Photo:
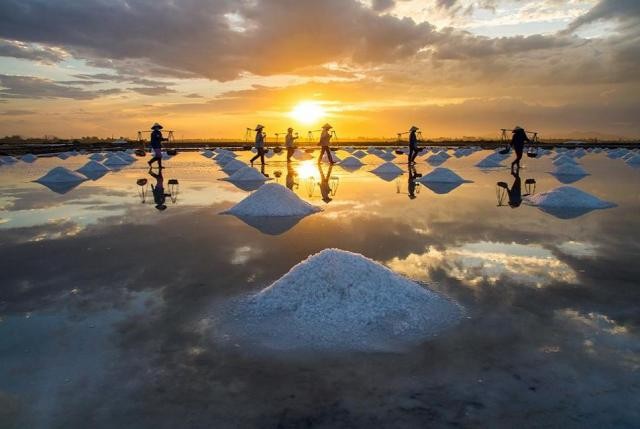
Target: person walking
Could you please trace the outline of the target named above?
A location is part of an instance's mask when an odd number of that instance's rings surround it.
[[[265,165],[264,154],[265,156],[264,143],[265,135],[263,132],[264,126],[259,124],[255,128],[256,133],[255,140],[255,147],[257,151],[256,155],[249,161],[253,167],[253,162],[259,157],[261,161],[261,165]]]
[[[294,148],[294,143],[295,141],[298,137],[298,135],[294,136],[293,133],[293,128],[288,128],[288,132],[285,138],[285,146],[287,150],[287,163],[291,163],[291,158],[294,153],[295,149]]]
[[[511,171],[513,172],[515,166],[519,172],[520,167],[520,163],[523,153],[525,142],[530,142],[530,141],[524,129],[518,126],[516,126],[512,131],[512,137],[511,146],[513,147],[516,154],[516,159],[512,162],[511,167]]]
[[[334,127],[327,123],[322,127],[322,131],[320,137],[320,142],[321,150],[320,155],[318,159],[318,165],[322,162],[323,155],[326,153],[330,164],[333,165],[334,163],[329,146],[332,135],[330,130]]]
[[[418,147],[418,143],[417,132],[419,128],[415,126],[410,127],[409,142],[409,150],[408,161],[409,165],[415,164],[415,160],[420,151]]]
[[[154,156],[148,161],[148,165],[151,167],[154,162],[157,162],[159,169],[162,169],[162,141],[168,141],[168,138],[163,137],[161,130],[163,129],[162,125],[156,122],[151,128],[152,132],[151,131],[150,142],[151,146]]]

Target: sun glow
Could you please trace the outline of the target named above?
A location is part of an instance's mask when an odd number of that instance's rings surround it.
[[[325,116],[326,113],[322,106],[314,102],[305,101],[297,104],[290,113],[290,116],[297,121],[304,124],[311,124],[316,122],[320,119]]]

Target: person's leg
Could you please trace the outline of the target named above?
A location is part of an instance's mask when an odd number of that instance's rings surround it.
[[[409,146],[408,161],[409,166],[412,163],[413,159],[413,147],[411,146]]]
[[[318,160],[318,164],[321,164],[323,156],[325,152],[326,147],[325,146],[321,146],[321,151]]]
[[[260,147],[259,152],[261,163],[261,165],[265,166],[265,158],[264,160],[265,154],[265,149]]]
[[[334,162],[332,156],[331,151],[328,146],[326,149],[327,154],[330,164],[334,164]]]
[[[260,155],[260,149],[258,148],[255,156],[250,159],[250,164],[254,164],[253,163]]]
[[[287,148],[287,162],[289,163],[291,162],[291,158],[294,152],[294,149],[292,148]]]

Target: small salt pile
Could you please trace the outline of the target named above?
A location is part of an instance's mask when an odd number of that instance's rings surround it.
[[[341,162],[341,159],[337,156],[335,152],[332,151],[331,155],[334,163],[338,163]],[[322,162],[327,163],[329,162],[327,154],[325,153],[322,158]]]
[[[22,161],[28,163],[32,163],[36,161],[38,159],[37,156],[34,155],[30,153],[24,155],[20,158],[21,160]]]
[[[298,264],[278,280],[255,295],[233,301],[221,318],[220,333],[231,338],[234,343],[246,344],[252,348],[256,346],[272,350],[312,350],[329,352],[366,351],[400,351],[434,337],[458,323],[465,310],[454,301],[393,272],[384,266],[359,254],[337,249],[325,249]]]
[[[12,164],[17,162],[18,160],[15,158],[11,156],[2,156],[0,159],[3,163],[8,164]]]
[[[360,159],[364,158],[366,155],[367,157],[367,153],[361,150],[356,150],[352,155],[357,158]]]
[[[432,155],[426,159],[426,162],[433,166],[441,165],[442,164],[450,158],[450,156],[444,152],[439,152],[439,153]]]
[[[377,154],[377,156],[381,159],[385,161],[391,161],[395,159],[396,157],[394,154],[386,151],[382,151],[382,152]]]
[[[102,154],[98,153],[94,153],[88,157],[91,160],[97,161],[101,161],[105,159],[105,156]]]
[[[640,155],[636,154],[634,154],[634,155],[626,159],[626,163],[631,166],[640,166]]]
[[[263,182],[267,180],[270,180],[257,170],[251,167],[247,166],[243,166],[237,170],[227,178],[219,179],[222,180],[232,182]]]
[[[447,168],[438,167],[429,173],[418,179],[417,181],[421,183],[469,183],[470,181],[464,179],[457,174],[451,170]]]
[[[557,176],[563,175],[566,176],[585,176],[589,174],[581,166],[577,164],[566,163],[562,164],[556,166],[553,174]]]
[[[207,149],[201,153],[201,155],[207,158],[211,158],[214,154],[212,151]]]
[[[506,157],[506,155],[499,154],[498,152],[494,152],[486,157],[482,160],[478,162],[475,166],[479,168],[495,168],[504,167],[503,163]]]
[[[561,186],[550,191],[525,197],[525,202],[530,205],[536,206],[548,213],[559,218],[568,219],[580,216],[593,210],[610,208],[616,206],[616,204],[602,200],[579,189],[569,186]]]
[[[216,163],[222,167],[224,166],[228,163],[234,160],[235,160],[235,158],[227,155],[228,154],[223,154],[216,156],[214,159]]]
[[[556,166],[568,164],[577,165],[577,162],[572,158],[564,154],[562,154],[555,158],[552,162]]]
[[[46,174],[34,181],[42,184],[53,183],[74,183],[81,182],[87,180],[85,176],[79,173],[70,170],[64,167],[59,166],[52,169]]]
[[[223,213],[239,216],[248,216],[263,217],[267,216],[278,217],[289,217],[304,216],[321,211],[321,208],[313,205],[302,200],[293,192],[287,188],[279,184],[273,183],[269,183],[264,185],[231,208]]]
[[[129,164],[129,162],[121,158],[118,154],[112,153],[111,153],[107,155],[107,159],[103,162],[104,165],[110,167],[120,167],[125,166]]]
[[[227,174],[231,174],[244,167],[246,167],[246,164],[236,159],[233,159],[223,165],[222,170]]]
[[[299,149],[296,149],[293,154],[293,158],[299,161],[309,160],[313,158],[311,154],[306,152]]]
[[[97,180],[99,178],[103,176],[111,170],[104,165],[97,162],[93,160],[91,160],[80,168],[76,170],[76,171],[93,180]]]
[[[67,153],[63,152],[56,155],[59,159],[64,160],[68,159],[69,157],[69,155]]]
[[[353,156],[350,156],[341,161],[341,166],[344,168],[355,168],[360,167],[364,164],[357,158]]]
[[[403,174],[403,170],[399,167],[391,162],[386,162],[370,171],[373,173],[379,175],[398,175]]]

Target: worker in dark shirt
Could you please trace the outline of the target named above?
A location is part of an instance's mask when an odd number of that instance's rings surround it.
[[[415,160],[420,151],[418,147],[418,140],[416,132],[420,129],[416,126],[412,126],[410,130],[409,139],[409,150],[408,161],[409,165],[415,164]]]
[[[151,167],[153,163],[157,161],[159,168],[162,169],[162,141],[168,141],[168,138],[164,138],[160,130],[164,127],[156,122],[151,128],[152,131],[150,139],[151,143],[151,147],[154,155],[148,162],[149,166]]]
[[[512,131],[512,137],[511,146],[513,147],[516,154],[516,159],[512,162],[511,167],[511,171],[513,172],[516,166],[518,171],[520,168],[520,161],[522,157],[525,143],[530,141],[524,129],[518,126],[516,126]]]

